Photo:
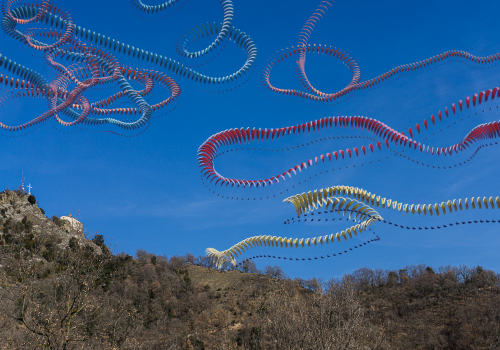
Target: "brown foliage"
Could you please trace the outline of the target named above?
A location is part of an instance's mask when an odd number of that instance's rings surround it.
[[[481,268],[443,267],[434,272],[423,265],[407,267],[396,272],[365,269],[359,269],[339,280],[324,281],[320,279],[292,280],[274,279],[269,276],[235,271],[226,273],[186,264],[187,257],[177,256],[169,259],[139,250],[137,260],[125,254],[112,255],[96,254],[84,246],[74,248],[55,248],[52,262],[38,258],[47,245],[40,243],[40,251],[27,250],[19,240],[17,249],[14,242],[8,249],[3,248],[1,278],[5,282],[1,289],[0,348],[71,349],[351,349],[495,349],[500,344],[500,292],[497,275]]]
[[[11,207],[0,212],[4,244],[0,246],[0,349],[326,349],[496,349],[500,347],[500,279],[498,275],[482,268],[452,267],[448,266],[433,269],[424,265],[408,266],[397,271],[363,268],[335,280],[324,281],[316,278],[289,280],[280,268],[268,266],[262,275],[253,264],[246,264],[243,271],[220,272],[215,270],[207,259],[189,254],[169,258],[138,250],[135,259],[124,253],[113,255],[86,240],[65,244],[55,224],[47,218],[15,216]],[[27,224],[32,219],[35,226]]]

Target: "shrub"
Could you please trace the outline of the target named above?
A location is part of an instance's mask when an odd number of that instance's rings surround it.
[[[260,327],[254,327],[256,326],[252,327],[250,333],[250,337],[251,343],[257,343],[257,341],[261,338],[262,330]],[[253,346],[252,347],[253,349]]]
[[[235,339],[236,341],[237,346],[242,346],[243,344],[243,338],[240,336],[239,336]]]
[[[25,248],[29,250],[33,249],[33,248],[35,244],[34,240],[26,239],[25,240]]]
[[[104,246],[105,241],[103,235],[95,235],[95,236],[92,240],[96,245],[100,247]]]
[[[29,221],[25,215],[22,221],[23,226],[21,227],[23,231],[24,230],[30,232],[32,230],[33,226],[32,222],[30,220]]]
[[[48,236],[44,243],[46,249],[51,250],[55,250],[57,249],[57,245],[61,243],[62,239],[57,235],[50,235],[52,236]]]
[[[78,240],[74,237],[72,237],[69,241],[69,248],[74,251],[79,248],[79,244]]]
[[[61,227],[63,225],[63,221],[62,221],[55,215],[53,215],[51,219],[58,227]]]
[[[205,345],[204,342],[198,339],[196,339],[195,342],[195,346],[197,346],[200,350],[204,350],[205,349]]]
[[[36,199],[35,196],[31,194],[30,196],[29,194],[28,201],[29,203],[33,205],[37,204],[36,203]]]
[[[54,259],[54,252],[52,250],[48,249],[47,249],[43,251],[42,255],[44,259],[50,262],[52,262]]]
[[[29,234],[27,238],[25,238],[25,248],[29,250],[33,249],[35,245],[34,235],[33,234]]]
[[[11,244],[13,240],[13,236],[7,231],[7,232],[6,234],[4,230],[4,240],[6,244]],[[4,229],[5,231],[5,228]]]
[[[96,234],[92,240],[93,243],[100,247],[103,253],[103,254],[108,255],[110,254],[110,252],[108,248],[105,244],[105,240],[103,235]]]

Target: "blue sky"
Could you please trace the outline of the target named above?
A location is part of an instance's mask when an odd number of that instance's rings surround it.
[[[422,73],[397,79],[377,89],[360,94],[339,105],[330,107],[285,99],[262,88],[261,75],[267,59],[276,51],[297,44],[298,33],[319,2],[287,1],[235,1],[234,26],[250,35],[258,47],[258,57],[252,77],[236,91],[217,93],[217,88],[196,83],[167,72],[180,85],[182,93],[173,111],[164,115],[157,115],[146,132],[131,138],[97,132],[89,126],[83,130],[55,128],[52,122],[22,137],[1,137],[0,186],[17,188],[22,170],[48,216],[80,212],[79,217],[86,227],[97,231],[113,241],[116,250],[133,254],[137,248],[169,256],[189,252],[200,256],[208,246],[222,251],[248,236],[266,234],[287,237],[313,237],[337,232],[347,227],[345,221],[283,225],[284,220],[294,217],[293,205],[282,202],[286,195],[337,185],[355,186],[404,203],[433,203],[456,198],[499,195],[497,146],[483,148],[473,160],[465,165],[446,170],[423,167],[385,150],[377,154],[313,167],[293,178],[264,189],[219,189],[221,195],[260,197],[278,194],[274,200],[240,201],[223,200],[208,191],[202,183],[196,160],[196,150],[209,136],[226,129],[240,127],[279,128],[329,116],[360,115],[377,119],[397,130],[404,131],[460,99],[499,85],[500,68],[479,69],[475,66],[453,62]],[[312,34],[310,43],[336,46],[350,54],[360,66],[363,80],[375,77],[397,66],[423,60],[448,50],[463,50],[480,57],[500,52],[500,34],[497,29],[498,1],[483,1],[480,6],[467,1],[424,1],[418,2],[382,1],[337,1]],[[499,271],[498,249],[500,245],[499,228],[485,223],[430,231],[403,230],[377,223],[371,229],[383,239],[341,257],[303,263],[266,259],[256,260],[259,267],[278,264],[292,277],[337,277],[361,267],[396,269],[409,264],[482,266]],[[223,21],[219,1],[188,0],[178,10],[145,20],[127,1],[57,1],[71,14],[76,24],[140,48],[195,65],[206,60],[192,61],[176,56],[175,45],[187,30],[202,23]],[[253,178],[268,177],[319,154],[368,144],[366,139],[326,140],[298,151],[274,153],[241,151],[216,159],[217,171],[228,177]],[[444,147],[458,142],[476,125],[500,119],[495,99],[492,111],[481,112],[482,108],[451,118],[442,131],[415,138],[432,146]],[[332,58],[309,55],[306,66],[309,79],[320,90],[335,93],[351,81],[347,68]],[[467,219],[500,219],[498,210],[478,211],[434,217],[403,214],[380,209],[380,214],[388,220],[410,226],[434,226]],[[53,79],[54,75],[37,53],[3,35],[0,39],[0,53]],[[18,100],[0,105],[0,117],[3,123],[24,123],[46,110],[46,101]],[[245,53],[229,43],[215,60],[199,68],[204,75],[229,75],[244,63]],[[313,248],[287,249],[260,248],[245,255],[274,254],[297,257],[309,257],[325,255],[364,241],[370,233],[363,233],[359,238],[339,244]],[[272,83],[283,88],[300,88],[293,61],[288,61],[273,69]],[[268,146],[291,146],[325,137],[369,135],[360,131],[331,130],[287,139]],[[457,164],[470,156],[475,146],[463,153],[446,158],[414,153],[416,159],[431,164]],[[157,69],[147,63],[117,54],[119,61],[133,67]],[[110,89],[89,94],[91,102],[117,90]],[[194,44],[193,48],[200,49],[211,42],[207,39]],[[153,98],[166,98],[166,94],[160,90]]]

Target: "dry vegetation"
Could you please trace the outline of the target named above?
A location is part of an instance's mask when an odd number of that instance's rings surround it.
[[[106,247],[102,236],[97,235],[91,240],[66,239],[49,218],[36,222],[40,230],[35,232],[26,208],[25,215],[12,216],[16,209],[0,211],[0,288],[0,349],[498,349],[500,345],[500,277],[491,271],[480,268],[444,267],[434,270],[424,265],[406,267],[398,271],[359,269],[339,280],[288,279],[279,267],[269,267],[262,273],[250,262],[240,270],[223,273],[215,271],[206,259],[188,254],[169,258],[138,250],[134,258],[125,254],[112,255]],[[16,194],[20,202],[27,199],[21,194]]]

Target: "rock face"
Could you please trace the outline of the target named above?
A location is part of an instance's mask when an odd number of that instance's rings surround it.
[[[18,191],[5,191],[0,193],[0,244],[5,242],[6,235],[13,234],[11,235],[20,234],[31,233],[36,237],[40,235],[46,235],[57,236],[60,240],[59,247],[64,248],[68,247],[71,238],[76,238],[80,244],[88,245],[92,245],[96,252],[101,252],[101,249],[91,241],[87,240],[83,234],[83,225],[77,220],[73,218],[76,222],[58,220],[54,221],[45,216],[41,209],[35,204],[31,204],[28,200],[28,195]]]
[[[24,216],[29,215],[29,219],[35,224],[37,222],[41,220],[48,220],[48,219],[37,206],[32,204],[28,202],[28,195],[19,193],[16,191],[5,191],[0,194],[0,217],[3,217],[5,219],[9,217],[16,222],[23,220]]]

